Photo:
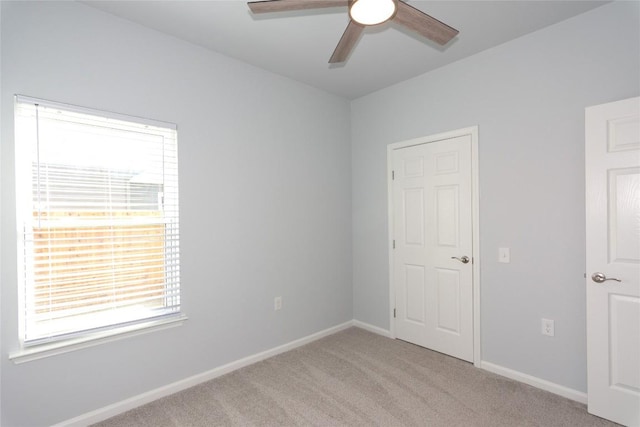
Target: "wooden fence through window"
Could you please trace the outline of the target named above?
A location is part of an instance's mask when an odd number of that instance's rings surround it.
[[[37,314],[80,309],[90,311],[131,304],[149,307],[162,307],[165,303],[163,299],[165,282],[165,226],[161,220],[161,213],[156,211],[124,211],[120,212],[64,212],[34,213],[36,226],[39,215],[41,227],[34,227],[34,259],[35,305]]]

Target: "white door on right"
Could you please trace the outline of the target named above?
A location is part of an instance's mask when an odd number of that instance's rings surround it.
[[[585,148],[586,172],[586,254],[588,390],[588,412],[628,426],[640,426],[640,97],[586,108]]]

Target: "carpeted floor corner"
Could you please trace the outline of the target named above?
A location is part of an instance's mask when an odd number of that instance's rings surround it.
[[[325,338],[135,409],[94,425],[99,427],[142,426],[156,427],[243,426],[483,426],[489,427],[514,426],[613,426],[617,425],[589,414],[584,405],[477,368],[466,362],[404,342],[387,338],[356,328],[351,328]]]

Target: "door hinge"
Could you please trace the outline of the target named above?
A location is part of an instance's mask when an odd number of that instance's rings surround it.
[[[392,180],[396,179],[395,178],[395,171],[392,170]]]
[[[396,310],[394,307],[393,312],[393,317],[396,318]]]
[[[394,250],[396,248],[396,244],[395,239],[394,238],[392,245]]]

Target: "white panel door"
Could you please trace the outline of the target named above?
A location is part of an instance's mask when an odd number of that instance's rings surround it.
[[[586,175],[587,275],[586,279],[587,299],[588,411],[594,414],[628,426],[640,426],[640,97],[586,108]]]
[[[394,249],[393,254],[393,283],[396,299],[396,312],[395,327],[396,337],[467,361],[473,361],[472,212],[471,135],[457,137],[394,150],[392,196]]]

